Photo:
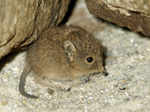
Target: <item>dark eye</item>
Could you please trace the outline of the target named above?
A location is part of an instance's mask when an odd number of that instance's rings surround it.
[[[88,63],[92,63],[93,61],[93,57],[87,57],[86,59]]]

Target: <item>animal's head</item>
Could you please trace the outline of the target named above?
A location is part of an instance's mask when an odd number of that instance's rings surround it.
[[[70,36],[68,40],[64,41],[64,47],[66,55],[70,64],[72,70],[72,74],[74,74],[74,77],[79,77],[83,75],[89,75],[89,73],[102,72],[104,71],[103,62],[103,48],[100,42],[96,39],[90,34],[85,31],[86,30],[81,29],[77,31],[73,31],[68,34],[68,36]]]

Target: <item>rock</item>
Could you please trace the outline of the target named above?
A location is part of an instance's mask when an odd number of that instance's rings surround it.
[[[29,44],[34,40],[35,40],[40,33],[41,31],[50,26],[57,25],[61,22],[68,8],[68,6],[71,0],[0,0],[0,59],[7,54],[13,50],[11,49],[17,49],[21,47]]]
[[[130,29],[135,32],[139,32],[146,36],[150,36],[150,0],[86,0],[87,6],[90,12],[97,17],[111,22],[123,27],[126,27]]]

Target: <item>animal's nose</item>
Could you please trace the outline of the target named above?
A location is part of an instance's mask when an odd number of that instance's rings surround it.
[[[104,76],[108,76],[108,73],[105,69],[103,72]]]
[[[98,70],[100,72],[104,74],[105,77],[106,75],[107,77],[108,73],[103,65],[99,65]]]

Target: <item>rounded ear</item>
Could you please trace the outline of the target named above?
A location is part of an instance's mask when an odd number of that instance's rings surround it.
[[[72,42],[68,40],[67,39],[64,43],[64,48],[65,52],[71,62],[72,61],[74,60],[74,57],[76,53],[76,49]]]

